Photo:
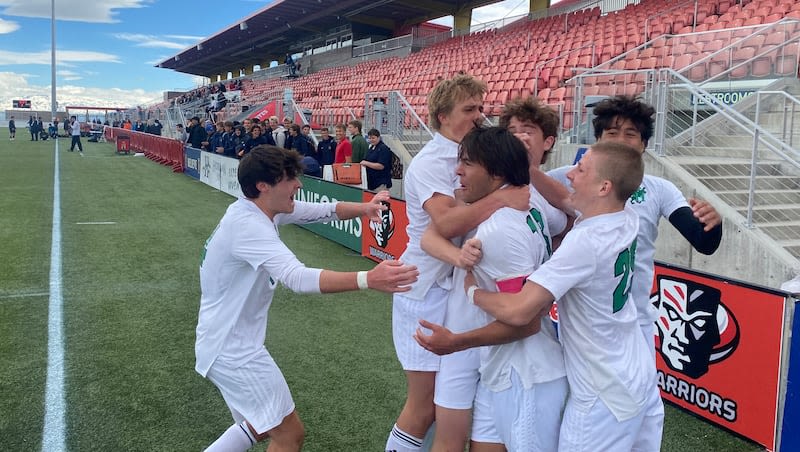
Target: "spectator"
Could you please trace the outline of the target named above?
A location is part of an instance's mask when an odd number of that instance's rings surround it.
[[[284,147],[286,138],[286,130],[280,123],[276,115],[269,118],[270,131],[276,146],[280,147]]]
[[[329,134],[329,130],[327,127],[323,127],[320,131],[321,137],[317,147],[317,155],[320,165],[330,165],[334,163],[337,145],[333,138]]]
[[[292,137],[289,131],[293,123],[292,119],[289,117],[285,117],[283,121],[283,125],[285,130],[285,135],[284,148],[288,149],[292,149]]]
[[[368,149],[368,145],[362,134],[362,123],[357,120],[348,121],[347,129],[351,136],[352,156],[352,163],[359,163],[366,155]]]
[[[334,163],[350,163],[352,160],[352,148],[345,132],[345,127],[342,123],[335,126],[336,146],[336,151]]]
[[[296,65],[291,54],[287,53],[285,59],[285,63],[288,69],[288,74],[293,77],[296,76]]]
[[[250,138],[246,140],[242,149],[237,154],[240,158],[249,153],[254,147],[265,144],[267,143],[265,137],[261,135],[261,127],[258,125],[253,125]]]
[[[305,175],[313,176],[320,178],[322,177],[322,169],[318,161],[314,157],[308,156],[302,157],[301,164],[303,167],[303,171]]]
[[[206,141],[207,135],[206,130],[200,124],[200,118],[197,116],[193,116],[190,121],[190,125],[188,131],[188,141],[193,148],[200,149],[202,148],[202,143]]]
[[[176,127],[176,137],[180,142],[185,144],[186,143],[188,139],[188,135],[185,129],[183,124],[177,124]]]
[[[224,123],[220,122],[215,125],[215,130],[207,137],[207,141],[203,142],[203,149],[212,152],[216,152],[217,147],[221,147],[220,144],[222,137],[224,134]]]
[[[367,185],[368,190],[377,191],[386,190],[392,186],[391,171],[391,151],[388,146],[384,143],[380,137],[380,132],[374,128],[368,132],[369,145],[367,154],[360,164],[366,167]]]
[[[311,157],[316,159],[316,153],[314,150],[312,145],[307,137],[303,135],[300,126],[294,124],[289,129],[291,138],[292,148],[293,149],[303,156]]]
[[[244,130],[244,126],[241,125],[234,128],[234,130],[232,142],[232,146],[234,150],[232,157],[238,157],[239,152],[244,148],[245,143],[249,137]],[[226,153],[228,152],[226,149]]]

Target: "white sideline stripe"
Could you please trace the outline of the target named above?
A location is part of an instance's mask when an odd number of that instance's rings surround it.
[[[0,294],[0,300],[20,298],[37,297],[44,296],[49,294],[49,292],[20,292],[18,293],[4,294]]]
[[[117,224],[117,222],[113,222],[107,221],[109,222],[77,222],[74,224],[79,225],[110,225]]]
[[[48,323],[48,359],[45,394],[45,415],[42,442],[42,451],[49,452],[60,452],[66,450],[65,441],[65,409],[64,386],[64,356],[62,306],[62,267],[61,244],[60,189],[59,153],[58,140],[55,140],[55,154],[53,192],[52,232],[50,274],[49,280],[50,288]]]

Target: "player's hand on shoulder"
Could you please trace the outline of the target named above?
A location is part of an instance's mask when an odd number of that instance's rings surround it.
[[[480,240],[476,238],[471,238],[464,242],[461,248],[458,263],[458,267],[470,270],[479,263],[482,257],[481,244]]]
[[[410,285],[417,281],[419,272],[415,265],[406,265],[399,261],[395,260],[384,260],[368,272],[367,278],[368,288],[389,293],[400,292],[405,292],[411,289]]]
[[[451,331],[444,327],[421,319],[419,323],[421,327],[418,327],[413,337],[420,346],[433,353],[439,355],[446,355],[455,352],[459,350],[455,335]],[[426,334],[423,328],[430,330],[432,334]]]
[[[500,201],[504,206],[513,208],[517,210],[526,211],[530,210],[530,189],[528,185],[523,186],[508,186],[494,192],[489,196],[499,196]]]
[[[722,222],[721,217],[714,207],[706,201],[694,198],[690,198],[688,201],[695,217],[702,223],[704,224],[704,231],[708,232]]]

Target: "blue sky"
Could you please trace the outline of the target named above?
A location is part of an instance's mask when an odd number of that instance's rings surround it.
[[[199,78],[165,69],[154,68],[156,64],[210,36],[269,4],[271,0],[225,0],[221,2],[172,0],[56,0],[57,97],[60,106],[75,103],[123,107],[157,102],[165,90],[188,89],[203,82]],[[35,109],[50,110],[50,61],[51,25],[50,20],[51,0],[0,0],[0,111],[11,108],[11,99],[31,99]],[[472,21],[478,23],[525,13],[529,0],[508,0],[475,11]],[[452,26],[452,19],[444,19],[439,21]]]

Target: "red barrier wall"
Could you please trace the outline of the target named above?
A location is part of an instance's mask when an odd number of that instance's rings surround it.
[[[160,136],[118,128],[109,127],[105,127],[105,136],[106,140],[116,142],[117,136],[126,136],[130,137],[130,146],[132,150],[144,153],[147,158],[164,165],[168,165],[172,167],[174,172],[183,172],[184,159],[183,157],[184,145],[177,140]]]

